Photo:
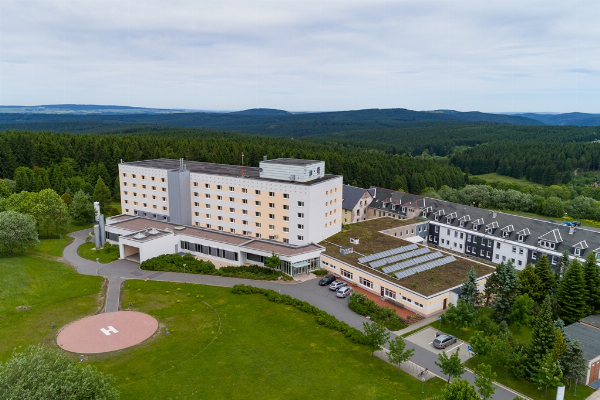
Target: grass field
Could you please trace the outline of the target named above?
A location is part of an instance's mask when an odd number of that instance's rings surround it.
[[[377,358],[372,358],[368,349],[354,344],[337,332],[318,325],[312,316],[287,306],[270,302],[262,295],[235,295],[227,288],[198,285],[130,280],[124,284],[122,303],[133,302],[134,309],[154,315],[160,322],[159,332],[143,344],[125,350],[102,355],[91,355],[86,361],[115,376],[122,398],[161,399],[173,398],[216,399],[280,399],[328,399],[341,394],[350,398],[373,399],[384,398],[423,399],[438,395],[445,382],[437,378],[425,383],[425,393],[421,394],[421,382]],[[13,350],[40,343],[56,348],[55,340],[59,329],[69,323],[98,311],[102,303],[102,278],[77,274],[72,268],[52,259],[54,255],[60,254],[68,239],[43,240],[37,251],[0,258],[0,362],[8,360]],[[26,311],[16,310],[19,305],[31,307]],[[170,335],[164,334],[168,326]],[[54,321],[55,329],[49,328]]]
[[[0,256],[0,338],[0,361],[6,360],[14,348],[39,343],[53,344],[58,329],[72,321],[94,313],[99,309],[103,301],[102,287],[104,279],[100,277],[80,275],[71,267],[53,260],[55,254],[62,253],[62,248],[68,241],[55,240],[43,241],[39,249],[26,253],[17,253],[13,256]],[[51,329],[51,323],[55,323],[55,328]]]
[[[99,257],[99,262],[104,264],[109,263],[118,259],[119,257],[119,246],[112,246],[110,250],[103,249],[99,250],[94,250],[95,244],[90,242],[88,243],[84,243],[78,247],[78,254],[82,257],[94,261]]]
[[[489,174],[473,175],[475,177],[484,179],[489,182],[503,182],[511,184],[525,185],[534,186],[544,186],[537,183],[531,182],[523,178],[519,179],[507,176],[500,175],[496,173],[487,173]]]

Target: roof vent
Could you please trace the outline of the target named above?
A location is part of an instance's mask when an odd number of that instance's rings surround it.
[[[289,178],[290,181],[295,181],[295,175],[290,175]]]
[[[496,218],[497,216],[497,212],[495,211],[493,211],[492,218]]]
[[[267,155],[264,155],[263,157],[263,161],[267,161]]]
[[[183,230],[186,228],[183,226],[178,226],[174,228],[174,230],[179,231]]]
[[[152,228],[148,233],[152,235],[155,235],[160,233],[156,228]]]
[[[134,237],[134,239],[144,239],[147,237],[141,232],[137,233]]]
[[[574,234],[575,229],[574,226],[570,226],[569,229],[569,233],[570,235]]]

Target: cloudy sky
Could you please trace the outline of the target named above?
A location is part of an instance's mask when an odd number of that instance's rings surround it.
[[[600,112],[600,1],[504,0],[455,1],[297,0],[256,1],[100,0],[0,0],[0,105],[27,105],[73,103],[218,110],[235,110],[259,107],[314,111],[371,108],[448,109],[499,112],[527,111],[550,112]]]

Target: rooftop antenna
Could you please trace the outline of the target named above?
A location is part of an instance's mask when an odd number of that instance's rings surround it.
[[[244,165],[243,161],[244,157],[244,153],[242,151],[241,155],[242,159],[242,177],[244,177]]]

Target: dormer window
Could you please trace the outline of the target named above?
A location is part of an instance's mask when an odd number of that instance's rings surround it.
[[[525,237],[523,235],[519,235],[518,237],[518,241],[520,242],[524,242],[525,238],[524,240]]]
[[[402,207],[402,212],[406,212],[406,207]]]
[[[577,248],[576,248],[574,252],[574,253],[576,256],[580,256],[581,252],[581,249]]]
[[[465,222],[464,221],[460,221],[459,223],[460,227],[464,227],[465,226]]]
[[[477,231],[479,227],[478,225],[473,225],[472,228],[472,230]]]
[[[439,216],[437,215],[435,215],[434,218],[435,221],[438,221],[439,220]]]

